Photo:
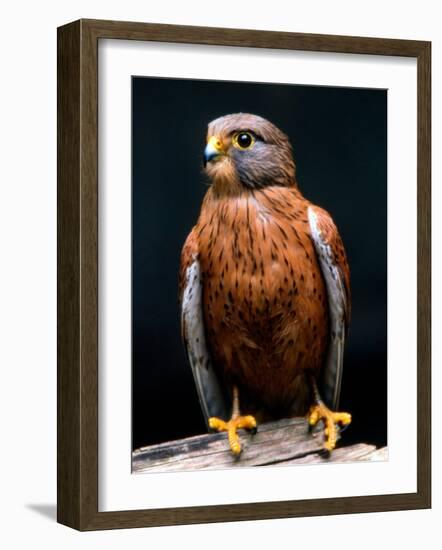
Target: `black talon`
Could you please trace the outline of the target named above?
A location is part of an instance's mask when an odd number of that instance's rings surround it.
[[[350,423],[346,424],[343,425],[339,423],[338,426],[339,432],[342,433],[347,430],[350,425]]]
[[[318,454],[323,458],[325,459],[329,459],[331,454],[330,450],[323,448],[325,449],[320,450]]]
[[[239,452],[240,453],[234,453],[236,454],[231,453],[233,454],[235,461],[238,461],[241,457],[243,451],[242,447]]]

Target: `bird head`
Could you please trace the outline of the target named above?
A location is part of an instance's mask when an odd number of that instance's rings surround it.
[[[225,115],[211,122],[208,127],[207,144],[204,153],[204,169],[216,188],[231,192],[246,189],[260,189],[271,185],[288,186],[296,185],[295,180],[295,165],[290,143],[286,135],[273,124],[264,118],[252,114],[241,113]]]

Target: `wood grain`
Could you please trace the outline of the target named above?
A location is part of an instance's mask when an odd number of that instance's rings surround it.
[[[58,446],[57,463],[57,511],[58,521],[77,527],[80,523],[79,511],[80,507],[80,468],[81,456],[80,433],[80,393],[82,381],[80,377],[80,347],[79,343],[80,323],[80,194],[79,190],[80,170],[80,22],[75,22],[58,33],[58,73],[57,77],[58,111],[57,128],[58,138],[57,173],[57,231],[58,235],[57,246],[58,265],[57,276],[57,388],[58,392],[57,405],[57,442]]]
[[[381,460],[387,457],[386,448],[378,449],[373,445],[361,444],[338,448],[327,456],[323,451],[323,433],[322,429],[309,432],[307,422],[303,419],[296,418],[276,421],[261,425],[256,436],[241,430],[242,455],[238,458],[231,454],[225,433],[206,434],[137,449],[132,453],[132,470],[133,474],[186,471],[210,469],[292,465],[297,464],[324,464],[336,462],[348,462],[364,460]]]
[[[430,348],[431,344],[430,218],[431,100],[430,90],[431,46],[428,42],[400,40],[182,26],[110,21],[80,20],[58,28],[58,209],[57,220],[58,242],[58,461],[58,521],[80,530],[103,529],[289,517],[425,508],[431,506],[430,420],[431,416]],[[98,128],[97,117],[98,95],[98,41],[103,38],[150,41],[356,54],[404,56],[417,58],[418,68],[418,374],[417,404],[419,419],[417,435],[419,453],[417,459],[417,493],[290,501],[128,511],[100,512],[98,506],[98,210]]]

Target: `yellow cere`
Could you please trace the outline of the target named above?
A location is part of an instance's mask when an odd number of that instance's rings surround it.
[[[216,136],[211,136],[208,141],[207,144],[211,146],[216,150],[218,151],[222,151],[223,149],[223,145],[220,139]]]

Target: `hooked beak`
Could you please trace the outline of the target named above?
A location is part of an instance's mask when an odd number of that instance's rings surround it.
[[[206,166],[208,162],[214,161],[225,154],[221,140],[217,136],[212,136],[208,141],[206,147],[204,151],[204,156],[203,158],[204,166]]]

